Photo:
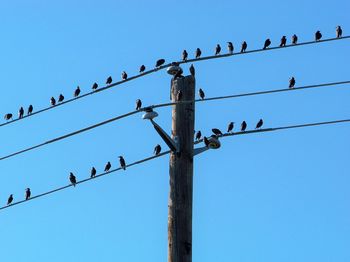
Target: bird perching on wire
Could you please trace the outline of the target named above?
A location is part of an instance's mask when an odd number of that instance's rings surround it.
[[[136,108],[134,109],[139,110],[140,110],[142,106],[142,102],[141,99],[137,99],[136,102]]]
[[[289,87],[290,89],[294,88],[296,82],[294,77],[291,77],[289,81]]]
[[[123,157],[124,156],[119,156],[118,159],[119,157],[120,166],[124,171],[126,168],[126,163]]]
[[[157,155],[156,156],[160,154],[161,150],[161,146],[158,144],[157,144],[154,149],[153,153],[155,154],[153,155]]]
[[[70,179],[71,184],[75,187],[77,182],[76,179],[76,178],[72,172],[70,172],[69,181]]]

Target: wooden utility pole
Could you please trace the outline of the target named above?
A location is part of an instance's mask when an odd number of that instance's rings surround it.
[[[174,105],[172,109],[172,138],[178,143],[179,153],[172,152],[170,156],[170,188],[168,208],[168,262],[192,262],[192,211],[193,189],[193,161],[195,106],[195,102]],[[178,93],[181,90],[182,96],[180,101],[194,101],[195,95],[195,79],[192,75],[184,77],[179,77],[171,81],[171,96],[173,102],[177,101]]]

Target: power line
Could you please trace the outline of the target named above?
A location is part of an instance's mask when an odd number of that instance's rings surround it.
[[[230,133],[226,133],[218,138],[233,136],[267,132],[282,130],[289,129],[301,128],[315,126],[328,125],[341,123],[350,122],[350,119],[341,119],[343,120],[338,120],[319,122],[301,124],[295,125],[283,126],[271,128],[266,128],[257,130],[253,130],[241,132]],[[72,186],[72,183],[64,186],[33,196],[27,200],[23,200],[15,202],[10,205],[0,207],[0,210],[15,206],[15,205],[22,204],[29,201],[63,190],[68,188]],[[130,164],[126,165],[126,168],[146,162],[162,156],[166,155],[170,153],[169,149],[168,151],[163,152],[158,155],[145,158],[137,161]],[[87,178],[79,181],[75,184],[81,184],[86,182],[109,174],[120,170],[123,168],[118,168],[105,172],[95,176],[94,178]],[[193,143],[197,144],[201,143],[204,139],[201,139]]]
[[[40,113],[56,108],[63,105],[96,93],[109,89],[118,85],[123,84],[127,82],[147,75],[163,69],[167,68],[173,64],[169,63],[156,68],[151,69],[137,75],[131,76],[124,80],[118,81],[95,90],[70,99],[64,101],[58,104],[32,112],[30,115],[26,115],[21,118],[17,118],[0,124],[0,127],[7,125]],[[287,45],[283,47],[278,46],[274,47],[271,47],[267,49],[261,49],[249,50],[242,53],[229,53],[218,55],[202,57],[194,59],[188,59],[185,61],[179,61],[174,63],[183,64],[193,62],[197,62],[206,60],[215,59],[233,56],[247,54],[272,50],[284,48],[300,46],[320,43],[338,40],[342,40],[350,38],[350,36],[345,36],[340,38],[331,38],[318,41],[311,41],[299,43],[294,45],[294,44]]]
[[[159,104],[154,105],[142,108],[139,110],[132,111],[101,122],[79,130],[66,134],[36,145],[22,150],[17,151],[6,156],[0,157],[0,161],[35,149],[58,141],[87,131],[106,124],[122,119],[135,114],[146,110],[149,108],[154,108],[165,107],[174,105],[178,103],[191,103],[194,101],[182,101],[178,102],[174,102]],[[224,96],[215,97],[203,99],[198,99],[194,102],[202,102],[214,100],[219,100],[235,98],[247,96],[259,95],[273,93],[291,91],[307,89],[338,85],[349,84],[350,80],[349,81],[333,82],[306,86],[296,87],[292,89],[286,89],[270,90],[258,92],[247,93]]]
[[[218,137],[218,138],[225,137],[240,135],[254,134],[255,133],[268,132],[281,130],[290,129],[302,128],[306,127],[317,126],[335,124],[341,123],[350,122],[350,119],[340,119],[342,120],[338,120],[319,122],[310,123],[295,125],[284,126],[272,128],[257,129],[255,130],[242,131],[229,133],[222,134],[224,135]],[[204,139],[201,139],[193,143],[196,144],[201,143]]]
[[[56,192],[61,191],[68,188],[74,186],[71,184],[67,184],[69,185],[64,186],[45,192],[44,193],[33,196],[27,200],[23,200],[12,203],[11,205],[5,206],[0,207],[0,210],[8,208],[32,200],[48,195],[52,194]],[[143,163],[170,153],[170,151],[166,151],[164,152],[159,154],[155,156],[150,157],[134,162],[130,164],[126,165],[126,168]],[[118,171],[122,170],[122,168],[121,167],[99,174],[92,178],[82,179],[84,180],[77,181],[76,185],[81,184],[86,182],[109,174]]]

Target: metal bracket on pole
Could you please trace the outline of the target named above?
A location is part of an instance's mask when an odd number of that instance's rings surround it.
[[[150,120],[153,125],[155,129],[164,141],[167,144],[171,151],[179,153],[177,152],[181,151],[179,149],[178,140],[177,142],[177,137],[175,137],[175,141],[172,139],[171,138],[158,124],[153,121],[153,119],[150,119]]]
[[[216,137],[209,137],[208,140],[208,146],[206,146],[194,149],[193,154],[193,156],[197,155],[206,151],[210,149],[217,149],[221,147],[221,144],[218,138]]]
[[[209,148],[205,146],[203,147],[202,147],[194,149],[193,156],[197,155],[206,151],[210,149]]]

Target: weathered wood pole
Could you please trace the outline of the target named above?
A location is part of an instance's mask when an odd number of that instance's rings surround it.
[[[195,105],[194,100],[195,96],[195,78],[192,75],[184,77],[179,77],[171,81],[171,96],[173,102],[177,101],[179,90],[182,94],[180,101],[193,101],[192,103],[186,103],[174,105],[172,109],[172,138],[177,141],[180,149],[178,153],[172,152],[170,156],[170,189],[168,207],[168,262],[192,262],[192,212],[193,190],[193,152],[195,109]]]

